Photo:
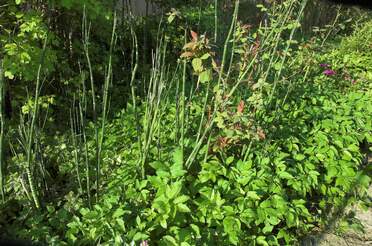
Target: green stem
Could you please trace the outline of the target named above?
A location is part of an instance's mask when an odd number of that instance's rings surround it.
[[[0,176],[0,189],[1,197],[3,204],[5,201],[5,197],[4,178],[5,180],[4,173],[5,169],[4,152],[4,146],[5,124],[4,106],[5,90],[5,83],[3,75],[3,63],[1,60],[0,65],[0,125]]]
[[[32,146],[34,138],[34,132],[39,106],[40,81],[41,73],[44,62],[45,55],[47,42],[48,40],[48,36],[47,36],[44,41],[43,49],[40,62],[38,68],[36,83],[35,94],[35,100],[33,109],[33,113],[29,130],[29,134],[27,150],[27,166],[26,171],[28,178],[30,188],[32,197],[36,208],[40,208],[40,204],[38,198],[36,189],[34,183],[32,172]]]
[[[111,40],[110,45],[110,51],[109,56],[108,67],[104,85],[103,100],[102,122],[101,127],[101,133],[98,148],[98,155],[96,173],[97,180],[96,193],[96,197],[98,203],[99,195],[99,189],[100,171],[102,158],[101,156],[104,137],[105,133],[105,129],[106,119],[108,107],[108,103],[109,85],[112,78],[112,54],[115,43],[115,37],[117,18],[116,19],[116,14],[115,12],[114,17]]]
[[[143,160],[142,145],[142,140],[140,128],[140,123],[138,114],[137,109],[136,95],[134,82],[138,67],[139,58],[138,47],[138,42],[137,37],[131,25],[131,33],[133,40],[132,62],[132,68],[131,80],[130,84],[131,88],[132,101],[135,119],[136,125],[137,136],[137,140],[139,148],[139,153],[140,157],[139,160]],[[144,176],[144,170],[141,170],[142,176]],[[135,59],[135,62],[133,62],[133,59]]]
[[[184,161],[184,146],[185,124],[185,94],[186,76],[186,68],[187,66],[186,61],[183,61],[183,68],[182,81],[181,100],[180,104],[181,110],[181,115],[180,119],[181,125],[181,134],[180,141],[181,149],[182,161]]]
[[[86,16],[85,6],[84,4],[83,19],[82,27],[83,33],[83,41],[84,51],[88,65],[90,82],[91,89],[93,118],[94,129],[95,139],[96,149],[95,147],[96,175],[97,188],[98,186],[98,181],[99,177],[98,176],[99,172],[98,168],[99,164],[99,137],[98,128],[97,117],[96,102],[96,98],[94,84],[94,80],[91,62],[90,60],[89,49],[89,37],[90,25],[88,28],[86,21],[87,17]]]

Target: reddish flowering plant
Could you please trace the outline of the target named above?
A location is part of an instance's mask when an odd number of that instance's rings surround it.
[[[337,73],[333,70],[331,69],[327,69],[322,73],[327,76],[332,76],[336,74]]]
[[[336,72],[335,71],[331,69],[331,65],[326,63],[322,63],[318,65],[321,65],[319,66],[325,69],[323,72],[324,75],[328,76],[332,76],[336,74]]]

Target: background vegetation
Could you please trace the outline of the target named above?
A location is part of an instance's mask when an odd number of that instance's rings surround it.
[[[41,1],[8,0],[0,3],[0,151],[0,237],[26,239],[53,245],[275,245],[292,245],[298,243],[302,237],[323,229],[349,204],[358,202],[365,207],[370,205],[366,192],[370,184],[371,169],[367,159],[372,140],[372,22],[370,12],[333,6],[324,23],[313,23],[310,1],[287,0],[280,3],[254,3],[255,18],[243,11],[253,4],[246,1],[152,1],[160,8],[156,15],[137,16],[128,1],[123,1],[119,8],[116,1],[87,0]]]

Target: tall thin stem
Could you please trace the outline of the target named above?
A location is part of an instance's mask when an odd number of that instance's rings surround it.
[[[106,119],[108,107],[108,103],[109,85],[111,81],[112,77],[112,54],[114,46],[116,35],[115,36],[116,28],[116,21],[117,23],[116,12],[114,15],[112,33],[110,45],[110,50],[108,64],[107,72],[104,84],[103,99],[102,121],[101,126],[101,133],[98,147],[98,151],[96,173],[97,182],[96,191],[96,197],[98,203],[99,195],[99,182],[100,178],[101,156],[105,130]]]
[[[5,202],[4,180],[5,178],[4,173],[5,169],[4,152],[4,145],[5,125],[4,102],[5,94],[5,83],[3,75],[3,63],[1,60],[0,65],[0,190],[2,202]]]
[[[139,58],[138,49],[138,42],[137,37],[132,27],[131,29],[131,33],[133,41],[132,62],[132,70],[130,86],[131,88],[132,101],[134,113],[136,124],[137,137],[138,145],[140,150],[139,152],[140,156],[139,160],[142,160],[142,139],[141,135],[139,118],[137,110],[137,106],[136,97],[135,87],[134,83],[138,67]],[[145,172],[141,169],[141,173]]]
[[[99,147],[99,136],[97,120],[96,98],[95,91],[93,72],[89,53],[89,40],[90,24],[88,28],[87,24],[87,20],[85,7],[84,5],[83,18],[82,28],[83,36],[83,43],[84,51],[88,65],[90,82],[91,89],[92,105],[93,120],[95,136],[95,142],[96,146],[95,150],[96,172],[96,176],[97,188],[98,186],[98,176],[99,172],[98,168],[99,164],[99,156],[100,152]]]
[[[35,94],[35,100],[33,108],[33,112],[31,122],[29,129],[28,143],[27,150],[27,166],[26,170],[32,197],[34,202],[35,207],[39,209],[40,205],[38,198],[36,189],[34,183],[32,171],[32,147],[34,140],[34,134],[36,119],[38,115],[39,104],[40,82],[41,73],[44,63],[47,42],[48,40],[48,34],[44,41],[43,49],[40,62],[38,68],[36,83]]]
[[[214,22],[215,27],[214,32],[214,42],[217,43],[218,35],[218,0],[215,0],[214,3],[214,18],[215,24]]]
[[[78,116],[78,112],[75,111],[75,94],[73,100],[72,108],[70,111],[70,123],[72,142],[74,150],[74,158],[76,171],[77,179],[79,187],[79,192],[81,192],[83,191],[80,177],[79,164],[79,154],[77,140],[77,132],[79,119]]]
[[[183,62],[183,68],[182,81],[181,100],[180,107],[181,105],[181,115],[180,119],[181,125],[181,134],[180,143],[181,147],[182,159],[184,162],[184,147],[185,141],[184,143],[185,127],[185,93],[186,75],[186,65],[187,67],[186,60],[184,61]]]
[[[84,158],[86,169],[85,167],[86,179],[86,185],[87,193],[88,205],[91,209],[91,197],[90,172],[89,157],[88,150],[88,146],[86,134],[85,129],[85,119],[82,113],[86,111],[86,96],[85,81],[85,77],[83,73],[82,76],[81,81],[83,88],[82,97],[81,101],[79,96],[79,100],[79,104],[78,102],[79,110],[79,116],[80,126],[82,133],[82,139],[84,146]]]

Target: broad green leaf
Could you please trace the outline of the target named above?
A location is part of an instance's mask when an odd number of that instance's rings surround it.
[[[212,73],[210,69],[206,70],[200,73],[199,78],[201,83],[205,83],[210,81],[212,76]]]
[[[264,236],[260,236],[258,237],[257,237],[256,241],[258,245],[269,246],[269,244],[267,242],[265,237]]]
[[[178,197],[174,199],[174,202],[175,204],[187,202],[185,201],[189,200],[189,196],[183,195],[179,196]]]
[[[165,229],[167,229],[167,223],[166,219],[163,218],[160,222],[160,225]]]
[[[262,230],[263,233],[266,234],[271,233],[274,227],[272,225],[268,224],[266,224],[264,228]]]
[[[177,246],[178,244],[175,238],[169,235],[167,235],[163,237],[163,240],[171,244],[172,245]]]
[[[113,218],[116,218],[120,217],[125,214],[125,212],[122,208],[118,208],[118,210],[117,208],[113,214]]]
[[[289,179],[287,180],[294,179],[294,177],[289,173],[285,171],[280,171],[278,174],[280,178],[285,179]]]
[[[170,199],[175,198],[173,197],[177,197],[180,192],[182,188],[182,182],[180,181],[178,181],[173,183],[169,186],[167,186],[167,192],[166,196]]]
[[[247,197],[251,198],[255,200],[259,200],[260,198],[257,193],[258,192],[252,191],[248,191],[247,193]]]
[[[194,224],[190,224],[190,226],[194,232],[195,232],[197,237],[200,237],[200,230],[198,226]]]
[[[210,54],[209,53],[205,53],[200,59],[205,60],[209,58],[210,56]]]
[[[305,155],[301,154],[297,154],[293,157],[296,159],[294,160],[301,161],[305,159]]]
[[[199,58],[194,58],[192,61],[192,65],[195,72],[199,73],[203,71],[203,69],[202,60]]]
[[[234,157],[232,156],[228,157],[226,160],[226,164],[229,165],[234,161]]]
[[[239,220],[231,216],[227,216],[223,221],[224,230],[229,236],[229,241],[235,245],[238,243],[238,239],[237,235],[239,234],[241,228],[241,224]]]
[[[190,213],[191,211],[187,206],[187,205],[180,203],[176,205],[178,206],[177,207],[180,212],[185,213]]]

